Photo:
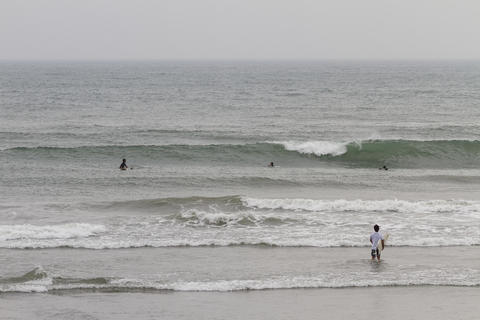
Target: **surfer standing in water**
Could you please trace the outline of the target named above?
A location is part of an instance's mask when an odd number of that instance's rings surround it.
[[[126,170],[128,167],[126,163],[126,159],[123,159],[121,164],[119,168],[119,169],[124,170]]]
[[[380,260],[381,252],[378,248],[379,241],[381,241],[382,248],[384,248],[385,247],[384,238],[379,232],[380,227],[378,225],[374,225],[374,230],[375,232],[371,234],[370,239],[371,245],[372,243],[371,252],[371,257],[372,261],[375,260],[375,256],[379,262]]]

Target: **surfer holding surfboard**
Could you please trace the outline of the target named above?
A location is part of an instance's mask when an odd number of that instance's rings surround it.
[[[385,246],[385,242],[388,237],[388,233],[385,237],[381,234],[379,232],[380,227],[378,225],[374,225],[374,230],[375,232],[371,234],[370,239],[370,241],[372,245],[371,250],[371,256],[374,261],[376,257],[378,261],[380,261],[381,252],[384,248]]]

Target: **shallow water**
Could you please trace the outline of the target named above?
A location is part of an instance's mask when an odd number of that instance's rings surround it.
[[[221,292],[272,289],[325,288],[437,286],[480,287],[480,265],[478,258],[480,247],[443,247],[423,248],[415,247],[387,248],[383,251],[381,263],[370,260],[370,248],[312,248],[296,247],[288,248],[264,246],[257,247],[247,246],[219,247],[212,246],[195,248],[190,247],[176,248],[137,248],[112,250],[54,249],[18,250],[2,249],[0,253],[5,272],[0,281],[0,292],[30,292],[67,294],[77,292],[130,292],[145,291],[154,292],[187,291],[200,292],[217,291]]]

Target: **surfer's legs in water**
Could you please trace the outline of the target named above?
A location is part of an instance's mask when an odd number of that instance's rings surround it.
[[[374,258],[377,258],[379,262],[380,260],[380,251],[377,249],[372,249],[371,252],[371,257],[372,261],[376,259]]]

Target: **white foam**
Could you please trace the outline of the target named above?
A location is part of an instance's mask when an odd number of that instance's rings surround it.
[[[304,288],[337,288],[360,287],[407,286],[421,286],[425,285],[442,286],[480,286],[480,280],[477,272],[472,272],[466,277],[453,274],[446,274],[441,270],[434,270],[430,271],[415,272],[398,276],[372,277],[367,274],[357,273],[346,276],[341,276],[329,273],[316,276],[298,276],[292,277],[284,276],[260,279],[238,279],[203,281],[178,281],[166,283],[150,279],[134,279],[128,278],[112,279],[106,284],[77,283],[63,284],[54,284],[50,278],[22,283],[0,286],[0,292],[47,292],[53,290],[106,289],[112,289],[135,290],[142,289],[165,290],[195,292],[221,292],[253,290],[293,289]]]
[[[209,225],[222,225],[235,224],[244,219],[255,220],[254,216],[248,212],[243,211],[231,213],[217,212],[219,211],[210,212],[201,210],[193,209],[189,209],[181,212],[181,218],[189,220],[186,224],[202,225],[200,226]]]
[[[17,283],[4,283],[0,285],[0,292],[48,292],[48,286],[53,285],[53,279],[49,277],[45,271],[42,266],[38,266],[33,270],[26,274],[34,277],[35,279],[23,282]]]
[[[217,207],[183,210],[174,215],[160,217],[156,215],[121,219],[107,226],[93,224],[77,223],[44,226],[22,225],[0,225],[0,248],[47,248],[64,247],[98,249],[109,249],[143,247],[207,246],[258,245],[289,246],[337,247],[341,246],[364,247],[369,246],[368,237],[374,224],[380,224],[382,232],[390,232],[389,246],[468,246],[480,244],[480,201],[442,200],[409,201],[405,200],[325,200],[292,198],[294,199],[269,199],[241,197],[244,207],[235,208],[233,212],[223,211]]]
[[[346,212],[350,211],[357,212],[388,212],[411,213],[447,213],[452,212],[473,213],[471,212],[480,213],[480,202],[475,201],[455,200],[430,200],[424,201],[388,200],[346,200],[342,199],[336,200],[328,200],[306,199],[299,198],[293,199],[260,199],[256,198],[242,197],[242,201],[244,205],[251,208],[268,209],[280,209],[296,211],[335,212]]]
[[[215,210],[209,211],[194,209],[188,209],[180,213],[180,217],[186,220],[185,224],[189,225],[206,226],[212,225],[221,226],[229,225],[234,226],[240,224],[262,225],[267,219],[274,219],[278,221],[285,221],[289,216],[276,213],[260,212],[253,210],[249,210],[229,212],[224,212]]]
[[[4,241],[24,239],[34,240],[37,239],[65,239],[87,237],[106,231],[105,226],[85,223],[67,223],[69,224],[49,225],[44,225],[42,226],[26,224],[22,225],[0,225],[0,241]]]
[[[219,291],[221,292],[251,290],[293,289],[304,288],[337,288],[360,287],[406,286],[433,285],[466,286],[480,286],[479,281],[461,279],[423,278],[419,278],[415,279],[411,277],[403,279],[357,279],[353,280],[338,277],[329,279],[322,277],[300,277],[290,278],[285,277],[262,280],[225,280],[206,282],[178,282],[171,285],[155,286],[159,289],[168,289],[176,291]]]
[[[291,141],[285,141],[281,142],[275,142],[284,146],[286,150],[292,151],[296,151],[300,153],[307,154],[313,154],[319,156],[329,155],[336,156],[341,155],[347,152],[347,142],[342,143],[327,141],[309,141],[305,142]]]

